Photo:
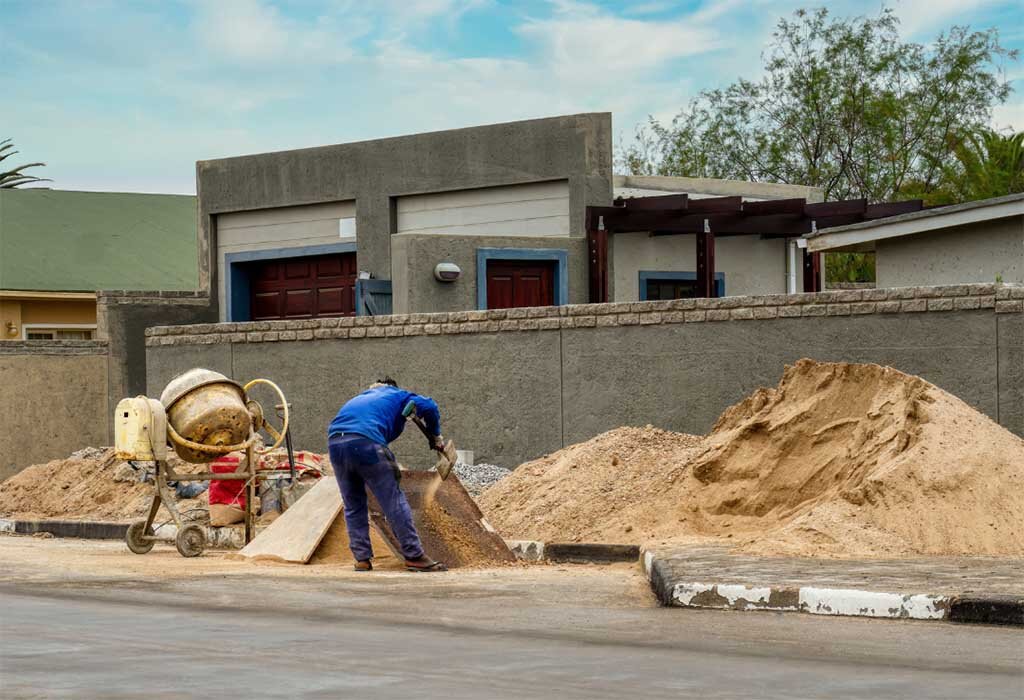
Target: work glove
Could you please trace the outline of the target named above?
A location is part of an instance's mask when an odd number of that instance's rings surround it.
[[[438,435],[433,438],[431,446],[431,450],[432,449],[438,452],[443,452],[444,450],[445,443],[444,439],[442,435]]]

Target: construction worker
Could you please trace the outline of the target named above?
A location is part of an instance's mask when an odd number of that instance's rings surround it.
[[[386,376],[343,405],[328,428],[329,454],[344,503],[344,515],[348,531],[350,549],[356,561],[355,571],[372,571],[372,551],[370,539],[366,488],[372,491],[385,514],[387,521],[400,545],[407,569],[420,572],[445,571],[448,567],[425,556],[409,504],[399,485],[401,474],[395,456],[387,446],[401,435],[406,422],[401,411],[412,400],[433,438],[431,449],[443,449],[438,406],[432,399],[414,394],[398,387],[394,379]]]

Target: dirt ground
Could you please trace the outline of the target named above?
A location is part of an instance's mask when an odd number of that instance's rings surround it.
[[[608,607],[657,607],[645,577],[637,564],[587,565],[514,564],[508,566],[468,568],[428,574],[408,572],[401,568],[388,566],[366,573],[354,572],[349,562],[295,565],[237,560],[227,551],[209,551],[196,558],[182,558],[172,545],[160,543],[147,555],[133,555],[122,542],[52,538],[0,536],[0,559],[4,564],[0,574],[0,582],[119,582],[148,581],[158,586],[196,579],[207,579],[219,581],[278,580],[284,585],[305,580],[337,581],[377,587],[383,592],[429,588],[443,597],[443,590],[470,591],[477,583],[493,587],[497,580],[511,587],[542,591],[547,586],[575,589]]]

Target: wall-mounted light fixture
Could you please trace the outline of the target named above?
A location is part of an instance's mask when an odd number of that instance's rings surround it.
[[[448,283],[456,281],[461,275],[461,270],[456,264],[449,262],[443,262],[436,265],[434,272],[434,276],[438,281]]]
[[[17,332],[17,327],[15,323],[11,321],[6,321],[6,330],[8,335],[15,335]]]

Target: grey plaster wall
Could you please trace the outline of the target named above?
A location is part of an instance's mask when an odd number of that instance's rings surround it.
[[[217,308],[210,299],[190,293],[128,292],[103,291],[98,294],[97,316],[99,337],[108,342],[108,402],[113,408],[121,398],[143,394],[146,390],[146,362],[145,329],[153,326],[201,323],[217,321]],[[106,441],[113,441],[112,431]]]
[[[976,283],[989,283],[997,281],[997,277],[1007,283],[1024,283],[1024,217],[1013,217],[920,234],[881,240],[876,242],[876,278],[878,287],[903,287],[907,286]]]
[[[997,314],[997,342],[999,395],[998,418],[1000,423],[1019,435],[1024,436],[1024,314]]]
[[[478,272],[476,266],[476,253],[478,248],[537,248],[566,250],[569,285],[569,303],[584,303],[587,299],[586,238],[462,236],[420,235],[401,234],[393,236],[392,275],[393,309],[395,313],[410,313],[475,309],[477,305]],[[453,262],[462,269],[462,277],[454,283],[439,283],[432,274],[438,262]]]
[[[172,376],[195,366],[205,366],[243,381],[262,376],[277,381],[293,405],[293,436],[298,447],[326,452],[326,428],[342,404],[382,375],[390,374],[408,389],[434,397],[442,407],[444,432],[466,448],[478,450],[481,458],[501,464],[518,464],[524,454],[557,450],[563,443],[560,374],[560,336],[556,333],[522,335],[510,344],[504,335],[451,336],[366,339],[358,344],[343,340],[257,344],[177,346],[150,353],[149,378],[151,395],[157,396]],[[393,447],[403,464],[427,468],[437,458],[425,448],[425,440],[413,425]],[[261,394],[256,398],[269,400],[269,395]]]
[[[579,409],[572,420],[566,420],[566,440],[568,445],[617,426],[646,424],[696,434],[708,432],[722,411],[760,386],[775,386],[785,364],[807,357],[821,361],[867,362],[888,365],[926,378],[996,419],[998,410],[996,314],[980,312],[954,312],[945,314],[896,314],[763,320],[749,323],[682,324],[620,329],[576,329],[563,331],[563,381],[565,406]]]
[[[42,341],[23,343],[8,341],[0,344],[0,479],[5,479],[27,466],[63,457],[85,446],[109,444],[107,436],[112,408],[107,400],[107,360],[105,343],[87,341],[68,344],[55,344]]]
[[[620,425],[651,425],[691,433],[707,433],[721,412],[759,386],[775,386],[785,365],[801,358],[885,364],[929,380],[1024,436],[1024,286],[960,285],[928,288],[853,290],[806,294],[441,313],[285,322],[240,323],[151,329],[147,342],[149,394],[158,395],[172,375],[194,366],[209,366],[243,381],[262,375],[279,382],[294,406],[294,434],[303,449],[324,450],[326,426],[340,404],[385,373],[413,390],[433,395],[441,405],[445,432],[481,460],[510,467]],[[433,462],[414,431],[395,446],[401,460],[411,467],[427,467]]]
[[[298,150],[197,162],[197,190],[199,205],[199,231],[200,289],[209,294],[217,288],[215,252],[216,246],[215,215],[223,213],[349,200],[356,201],[358,267],[386,280],[391,274],[391,234],[395,231],[394,198],[406,195],[559,180],[568,181],[570,236],[584,237],[586,205],[609,205],[612,191],[611,116],[607,113],[592,113],[493,125]]]

